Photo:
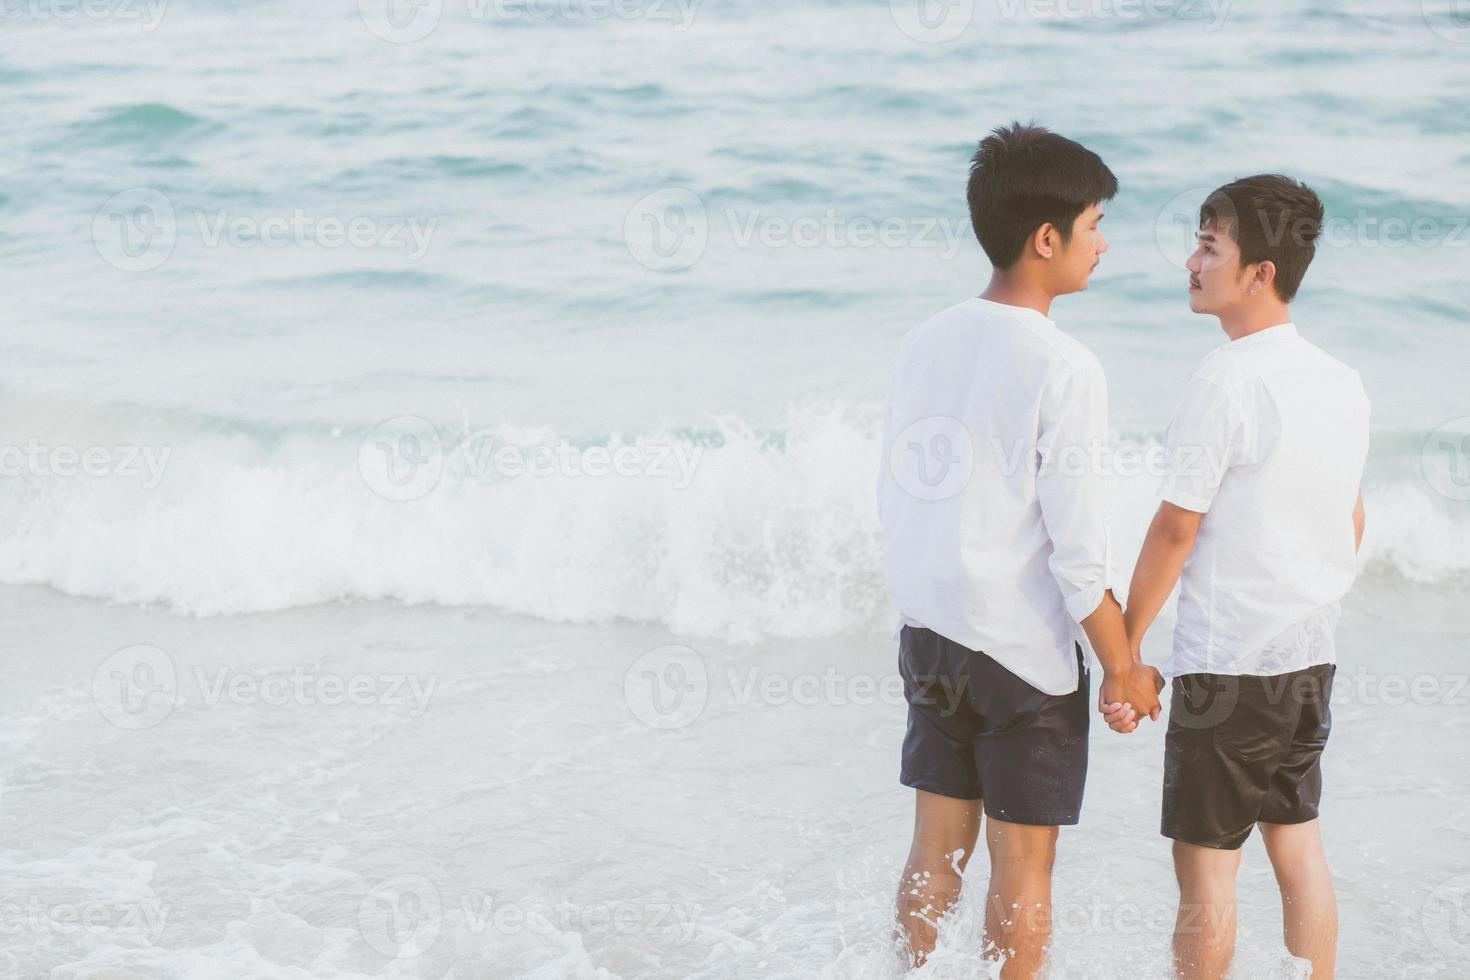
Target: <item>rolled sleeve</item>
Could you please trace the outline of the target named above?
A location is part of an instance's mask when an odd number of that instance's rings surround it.
[[[1060,377],[1044,403],[1038,446],[1037,492],[1044,523],[1053,548],[1048,563],[1070,616],[1078,623],[1091,616],[1112,586],[1110,537],[1108,526],[1108,409],[1106,383],[1100,364],[1091,361]]]
[[[1199,513],[1208,512],[1226,473],[1241,453],[1245,436],[1243,414],[1235,400],[1226,389],[1208,379],[1196,378],[1191,381],[1184,400],[1169,427],[1165,439],[1169,466],[1159,493],[1162,499],[1181,508]]]

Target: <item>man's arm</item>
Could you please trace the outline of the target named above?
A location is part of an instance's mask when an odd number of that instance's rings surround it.
[[[1131,659],[1141,663],[1141,644],[1143,636],[1156,617],[1181,574],[1184,563],[1193,547],[1203,514],[1185,509],[1165,501],[1160,506],[1149,528],[1130,584],[1128,609],[1123,617],[1125,631],[1128,638]],[[1100,697],[1099,707],[1107,724],[1115,731],[1127,733],[1137,725],[1116,698]]]
[[[1203,515],[1165,501],[1160,504],[1148,531],[1132,577],[1128,595],[1129,605],[1123,619],[1133,657],[1138,657],[1144,634],[1154,621],[1178,580],[1186,560],[1195,543]]]
[[[1160,711],[1158,696],[1164,684],[1156,669],[1139,661],[1133,656],[1129,645],[1122,611],[1111,591],[1107,591],[1097,609],[1081,623],[1103,668],[1104,675],[1099,694],[1099,709],[1108,711],[1109,724],[1115,731],[1126,733],[1134,731],[1143,715],[1157,721]]]
[[[1102,702],[1114,704],[1125,719],[1115,730],[1132,731],[1141,716],[1157,717],[1159,710],[1157,695],[1163,684],[1154,668],[1134,662],[1129,649],[1121,609],[1111,592],[1106,481],[1099,467],[1067,465],[1069,453],[1090,460],[1108,444],[1106,381],[1100,365],[1092,361],[1056,378],[1047,395],[1038,447],[1041,461],[1037,475],[1037,495],[1044,523],[1054,548],[1047,562],[1062,594],[1068,614],[1083,627],[1103,669]]]
[[[1355,550],[1360,552],[1365,526],[1365,511],[1361,487],[1360,488],[1354,510],[1353,518],[1355,531]]]
[[[1170,455],[1170,468],[1160,492],[1163,500],[1151,524],[1133,574],[1125,623],[1132,657],[1141,661],[1141,640],[1175,586],[1197,538],[1199,527],[1228,471],[1246,448],[1245,418],[1231,392],[1199,375],[1191,379],[1185,398],[1166,432],[1165,443]],[[1100,707],[1110,727],[1122,731],[1127,719],[1123,714],[1104,702]]]

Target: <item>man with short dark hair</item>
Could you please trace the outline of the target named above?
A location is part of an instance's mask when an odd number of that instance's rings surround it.
[[[1195,372],[1166,437],[1172,466],[1133,576],[1125,620],[1134,652],[1177,581],[1180,594],[1172,654],[1163,671],[1173,684],[1165,763],[1162,833],[1172,839],[1181,898],[1174,939],[1175,969],[1185,978],[1218,978],[1228,970],[1235,940],[1235,880],[1243,842],[1258,823],[1280,888],[1288,950],[1313,962],[1313,980],[1333,975],[1337,921],[1334,895],[1318,829],[1322,752],[1328,737],[1338,601],[1353,583],[1364,521],[1361,482],[1368,445],[1369,404],[1358,374],[1300,336],[1288,308],[1313,257],[1324,216],[1321,201],[1306,185],[1280,175],[1258,175],[1233,182],[1212,193],[1201,208],[1197,248],[1188,261],[1190,309],[1217,317],[1230,341],[1210,352]],[[1106,715],[1111,726],[1126,726],[1131,721],[1122,711]]]
[[[1096,357],[1049,318],[1053,298],[1084,289],[1107,244],[1098,225],[1118,182],[1096,153],[1039,126],[1014,124],[985,137],[973,160],[967,193],[974,230],[994,269],[985,292],[931,318],[904,338],[888,396],[879,502],[888,592],[899,615],[899,660],[909,706],[900,780],[916,790],[915,831],[898,898],[900,928],[913,964],[921,963],[933,949],[937,919],[959,896],[961,875],[976,843],[983,809],[991,869],[985,916],[986,956],[1004,959],[1003,978],[1033,977],[1041,969],[1050,932],[1051,872],[1059,826],[1078,823],[1087,767],[1088,661],[1079,642],[1085,635],[1104,668],[1101,697],[1127,731],[1142,717],[1158,717],[1159,673],[1133,658],[1111,585],[1107,509],[1097,453],[1107,448],[1106,380]]]

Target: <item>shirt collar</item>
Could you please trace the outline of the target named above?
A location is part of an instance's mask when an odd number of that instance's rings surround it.
[[[1054,320],[1037,310],[1029,307],[1022,307],[999,303],[977,296],[971,297],[971,302],[977,304],[988,311],[1020,318],[1034,318],[1055,326]]]
[[[1296,337],[1298,333],[1294,323],[1288,322],[1265,328],[1227,343],[1227,347],[1231,349],[1238,349],[1263,343]]]

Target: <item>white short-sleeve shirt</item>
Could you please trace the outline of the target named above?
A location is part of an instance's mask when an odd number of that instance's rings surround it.
[[[1102,367],[1094,355],[1040,312],[974,298],[935,316],[905,337],[888,394],[878,495],[888,593],[903,622],[926,627],[967,648],[982,652],[1036,689],[1053,695],[1078,689],[1077,641],[1085,641],[1079,623],[1097,609],[1110,582],[1105,467],[1100,461],[1107,448],[1107,393]]]
[[[1336,661],[1333,640],[1340,600],[1356,577],[1354,511],[1367,453],[1370,405],[1358,374],[1301,337],[1293,324],[1287,322],[1232,341],[1210,352],[1195,372],[1166,436],[1171,464],[1162,499],[1205,516],[1181,576],[1177,626],[1165,676],[1193,673],[1273,675]]]

